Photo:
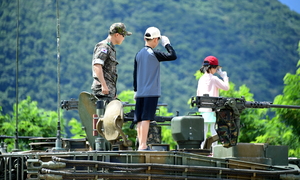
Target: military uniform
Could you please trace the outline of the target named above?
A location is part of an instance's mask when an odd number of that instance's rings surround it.
[[[103,75],[107,85],[110,91],[109,92],[108,96],[112,98],[115,98],[117,90],[116,91],[117,76],[118,78],[117,72],[117,68],[115,67],[119,64],[116,58],[116,52],[115,47],[110,41],[109,36],[108,38],[96,44],[93,55],[92,66],[96,64],[101,64],[103,69]],[[102,92],[102,87],[100,82],[96,75],[96,74],[93,69],[93,76],[94,80],[91,89],[92,89],[94,94],[98,97],[100,97],[104,95]]]
[[[117,33],[123,36],[123,37],[128,36],[129,36],[133,33],[126,31],[126,26],[122,23],[118,22],[120,23],[115,23],[110,26],[109,35],[106,39],[96,44],[94,49],[92,63],[93,76],[94,80],[92,85],[91,88],[93,92],[93,94],[100,98],[104,96],[114,99],[116,96],[117,91],[116,86],[118,74],[117,76],[117,70],[116,66],[118,65],[118,62],[116,58],[116,50],[111,38],[114,38],[110,35]],[[103,77],[109,90],[109,94],[103,94],[102,91],[102,86],[94,70],[93,66],[97,64],[102,65]],[[123,42],[119,43],[120,44]]]

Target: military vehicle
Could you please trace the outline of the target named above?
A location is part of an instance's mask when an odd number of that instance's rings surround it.
[[[238,143],[237,139],[239,132],[239,114],[246,108],[300,108],[300,106],[292,106],[274,105],[268,102],[249,102],[242,98],[231,98],[202,96],[192,97],[191,102],[192,106],[213,108],[217,115],[217,130],[218,135],[208,138],[203,149],[200,145],[204,139],[204,121],[201,115],[191,115],[167,117],[156,116],[156,121],[151,123],[148,144],[152,151],[136,151],[132,143],[122,129],[124,123],[132,123],[131,129],[134,125],[133,110],[128,113],[123,113],[123,108],[134,105],[115,100],[111,100],[103,98],[99,99],[90,93],[82,92],[77,100],[62,100],[61,109],[72,110],[77,109],[87,136],[82,139],[76,139],[60,138],[60,134],[53,138],[33,137],[18,137],[32,140],[30,151],[20,151],[6,152],[5,144],[1,142],[0,169],[0,179],[11,180],[33,180],[88,179],[191,179],[300,179],[300,159],[289,159],[287,146],[276,146],[263,143],[258,144],[248,143]],[[172,136],[177,145],[176,149],[170,149],[170,145],[161,143],[161,128],[160,123],[170,122]],[[219,141],[220,145],[211,146],[214,141]],[[2,139],[15,137],[1,136]]]
[[[28,137],[18,136],[18,131],[15,136],[0,135],[1,144],[0,149],[0,180],[51,180],[74,179],[96,180],[121,179],[206,179],[249,179],[253,180],[264,179],[300,179],[300,159],[289,159],[287,146],[276,146],[263,143],[259,144],[243,143],[237,143],[240,125],[240,112],[246,108],[299,108],[299,106],[283,106],[265,102],[248,102],[243,98],[228,98],[203,96],[199,97],[192,97],[192,106],[213,108],[217,115],[217,129],[218,135],[208,138],[205,143],[204,148],[199,148],[204,139],[204,121],[201,115],[191,115],[168,117],[156,116],[155,122],[151,123],[148,140],[148,144],[152,151],[136,151],[133,144],[122,130],[124,123],[131,123],[131,129],[134,125],[134,109],[128,113],[123,113],[123,107],[135,105],[115,100],[111,100],[104,98],[99,99],[90,93],[82,92],[77,100],[65,100],[61,102],[61,108],[68,110],[77,109],[86,134],[86,138],[78,139],[61,138],[60,131],[60,122],[58,120],[57,137]],[[7,152],[6,144],[2,141],[7,138],[14,138],[16,143],[23,138],[32,140],[29,151],[20,151],[16,148],[11,152]],[[170,122],[172,136],[177,145],[176,149],[170,149],[170,145],[161,143],[161,124],[166,125],[165,122]],[[57,20],[57,52],[58,68],[60,63],[59,38],[59,0],[56,2]],[[220,145],[211,146],[214,141],[220,141]],[[18,57],[16,66],[18,70]],[[58,85],[60,80],[58,74]]]

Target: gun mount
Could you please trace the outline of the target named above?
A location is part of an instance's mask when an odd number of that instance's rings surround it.
[[[236,145],[239,133],[240,127],[240,114],[244,109],[249,108],[285,108],[300,109],[300,106],[286,105],[276,105],[269,102],[256,102],[246,101],[244,97],[238,98],[216,97],[210,97],[206,94],[202,96],[191,97],[191,103],[192,107],[205,108],[210,108],[216,112],[216,131],[219,137],[219,139],[223,146],[228,148]]]

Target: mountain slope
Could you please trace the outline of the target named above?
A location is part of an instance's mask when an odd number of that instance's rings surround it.
[[[257,101],[272,101],[275,96],[281,93],[283,86],[282,79],[287,72],[294,73],[296,69],[296,64],[299,58],[296,50],[300,37],[300,15],[290,10],[278,1],[270,0],[253,1],[225,0],[214,1],[200,0],[193,1],[185,0],[168,0],[146,1],[130,0],[90,1],[76,0],[72,1],[59,1],[60,25],[60,55],[61,99],[77,98],[81,91],[90,91],[91,79],[91,61],[94,45],[99,41],[106,38],[109,26],[114,22],[124,22],[128,30],[133,32],[132,36],[126,38],[122,45],[117,47],[117,57],[120,63],[118,67],[119,72],[118,91],[132,90],[132,82],[133,60],[135,55],[144,44],[143,34],[147,27],[152,26],[158,27],[164,35],[168,36],[178,55],[178,59],[172,62],[162,63],[161,75],[162,87],[162,96],[159,101],[168,104],[171,112],[179,111],[184,114],[190,111],[186,100],[195,95],[197,84],[194,74],[201,66],[204,58],[209,55],[213,55],[219,58],[223,70],[227,71],[231,81],[238,86],[246,84],[254,94]],[[19,35],[20,39],[19,66],[19,98],[24,99],[28,94],[44,108],[55,109],[57,105],[57,35],[56,6],[55,1],[47,0],[42,1],[28,0],[20,0],[20,28]],[[17,5],[15,1],[3,0],[1,4],[0,18],[1,22],[0,47],[1,68],[0,73],[0,92],[1,100],[0,104],[6,112],[11,110],[11,106],[15,101],[16,35]],[[162,45],[157,48],[163,51]]]

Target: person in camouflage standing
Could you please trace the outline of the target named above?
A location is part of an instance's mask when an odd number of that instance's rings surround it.
[[[104,40],[96,44],[93,53],[92,65],[93,75],[94,79],[91,88],[94,95],[98,98],[104,97],[108,97],[115,100],[117,91],[116,86],[118,74],[117,73],[117,68],[118,62],[116,58],[116,52],[115,45],[121,45],[126,36],[129,36],[133,33],[126,31],[126,26],[122,23],[118,22],[111,25],[110,28],[108,37]]]

